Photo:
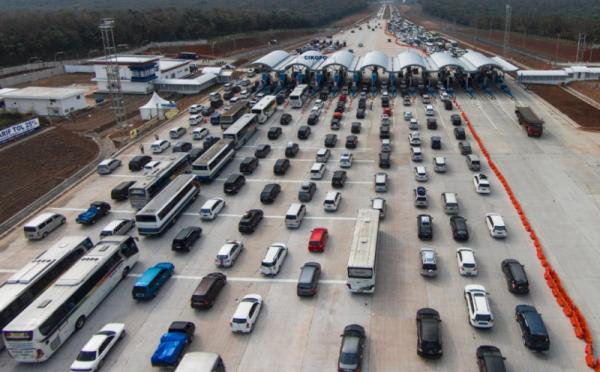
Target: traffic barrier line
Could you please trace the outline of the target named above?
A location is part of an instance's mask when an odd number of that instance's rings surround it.
[[[544,278],[556,301],[563,311],[564,315],[570,320],[572,326],[576,337],[585,342],[585,361],[587,366],[597,372],[600,372],[600,359],[596,359],[593,350],[593,339],[590,332],[585,318],[562,285],[559,276],[545,257],[543,246],[533,228],[508,182],[494,162],[490,154],[466,114],[456,101],[456,97],[452,99],[461,116],[465,122],[468,129],[487,161],[490,168],[501,183],[513,206],[519,215],[523,227],[529,236],[536,250],[536,255],[541,264],[544,269]]]

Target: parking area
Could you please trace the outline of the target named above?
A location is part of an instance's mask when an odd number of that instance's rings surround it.
[[[367,335],[364,371],[477,371],[475,349],[484,343],[501,348],[509,371],[584,371],[583,349],[543,280],[543,272],[520,221],[498,181],[483,163],[481,171],[490,177],[491,195],[476,194],[470,172],[454,137],[449,111],[438,101],[433,103],[439,129],[427,130],[424,104],[417,98],[406,108],[399,97],[392,100],[393,113],[391,169],[379,169],[381,98],[377,96],[364,120],[355,120],[358,98],[350,99],[339,131],[328,128],[338,98],[330,98],[308,140],[297,140],[298,126],[306,124],[312,101],[299,110],[283,105],[252,137],[216,181],[201,187],[200,196],[168,231],[159,238],[140,238],[141,256],[136,268],[101,304],[79,332],[73,335],[50,360],[40,365],[17,365],[4,351],[0,356],[0,368],[4,371],[65,371],[89,337],[107,322],[125,322],[127,335],[107,359],[104,371],[150,371],[150,358],[161,336],[175,319],[195,322],[196,338],[187,351],[214,351],[221,355],[229,371],[313,371],[336,370],[342,328],[351,323],[364,325]],[[548,251],[551,260],[593,326],[598,322],[592,315],[599,298],[589,298],[597,281],[598,208],[597,136],[579,133],[554,116],[544,115],[549,128],[541,139],[529,139],[515,121],[512,101],[501,97],[494,101],[480,97],[473,100],[459,92],[457,97],[515,191]],[[88,228],[74,223],[75,217],[94,200],[110,200],[110,190],[122,181],[140,178],[123,166],[110,176],[92,175],[47,208],[66,215],[69,223],[38,243],[25,240],[20,228],[0,241],[0,271],[6,277],[64,235],[88,235],[96,242],[101,229],[110,219],[135,216],[128,202],[113,203],[109,217]],[[346,268],[357,209],[370,207],[371,197],[384,196],[388,209],[380,225],[376,292],[372,295],[352,295],[346,287]],[[297,202],[300,184],[309,179],[309,170],[327,133],[337,133],[338,139],[312,201],[306,203],[307,215],[299,230],[286,229],[284,215],[290,204]],[[416,355],[416,310],[428,306],[441,312],[444,356],[437,360],[426,360]],[[543,316],[552,341],[549,353],[534,353],[525,348],[513,315],[516,304],[532,304]],[[152,301],[141,303],[131,299],[132,284],[146,268],[164,260],[175,264],[175,275]],[[463,291],[466,284],[482,284],[489,292],[495,327],[487,331],[470,327]],[[253,333],[246,335],[232,334],[228,324],[241,298],[250,292],[262,295],[265,304]],[[216,271],[225,272],[229,281],[212,309],[201,312],[190,308],[190,296],[203,275]],[[267,142],[273,147],[236,196],[223,195],[223,182],[228,175],[238,171],[242,158],[253,155],[256,146]],[[338,36],[360,55],[371,49],[397,53],[402,48],[388,42],[382,29],[346,32]],[[352,151],[355,159],[342,192],[342,202],[337,212],[325,212],[322,204],[343,151]],[[525,265],[530,280],[531,294],[518,297],[508,292],[499,263],[506,258],[515,258]],[[444,213],[440,197],[442,192],[456,192],[462,216],[467,219],[471,239],[463,243],[453,241],[448,216]],[[309,261],[318,261],[323,268],[318,294],[313,298],[299,298],[295,293],[300,266]],[[268,245],[283,241],[290,250],[281,272],[275,278],[264,278],[258,268]],[[244,240],[245,250],[231,269],[215,269],[214,257],[226,239]],[[202,236],[189,253],[172,253],[171,241],[182,226],[202,226]],[[409,128],[401,113],[408,109],[419,122],[424,160],[419,164],[410,160]],[[474,249],[479,269],[478,277],[460,277],[454,251],[462,245]],[[252,235],[241,235],[236,227],[242,214],[250,208],[262,208],[266,217]],[[421,277],[418,253],[421,247],[435,248],[439,257],[437,278]],[[509,234],[504,240],[491,239],[483,218],[490,211],[503,215]],[[301,145],[285,176],[274,176],[273,166],[290,140]],[[223,197],[228,204],[215,221],[200,221],[199,207],[211,197]],[[306,250],[311,229],[325,226],[331,235],[324,253],[311,253]],[[417,236],[417,214],[431,214],[434,225],[433,241],[423,242]],[[283,191],[272,205],[262,205],[258,196],[266,183],[279,183]],[[286,111],[294,117],[291,125],[281,126],[284,134],[277,140],[267,140],[267,132]],[[343,146],[353,120],[363,123],[356,150],[346,150]],[[426,186],[430,205],[425,209],[414,208],[413,188]],[[515,86],[510,86],[517,98],[544,112],[549,112],[537,99]],[[375,193],[373,175],[384,170],[390,177],[387,193]],[[448,169],[444,174],[433,172],[433,156],[445,156]],[[155,134],[166,139],[170,128],[181,125],[188,128],[186,114]],[[414,166],[425,165],[430,179],[422,183],[415,181]],[[431,150],[431,135],[442,137],[442,149]],[[124,163],[140,152],[135,146],[120,156]],[[219,127],[203,124],[214,134],[221,136]],[[146,149],[154,139],[151,134],[144,142]],[[193,142],[190,129],[183,139]],[[583,194],[573,192],[582,189],[590,190]]]

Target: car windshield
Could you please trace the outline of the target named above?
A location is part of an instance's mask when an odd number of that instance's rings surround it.
[[[247,322],[245,318],[234,318],[233,317],[232,322],[235,323],[243,324]]]
[[[78,354],[77,359],[79,361],[85,361],[83,362],[94,361],[96,358],[96,352],[94,351],[82,351]]]
[[[358,357],[356,353],[342,353],[340,359],[341,364],[348,365],[356,365],[358,362]]]

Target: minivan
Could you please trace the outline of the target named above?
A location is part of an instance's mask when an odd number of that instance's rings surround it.
[[[226,203],[224,199],[216,197],[218,198],[212,198],[206,201],[202,206],[200,210],[200,216],[202,220],[214,220],[217,216],[220,211],[225,207]]]
[[[324,209],[326,211],[336,211],[338,208],[341,201],[341,192],[337,191],[331,191],[327,193],[323,203]]]
[[[289,228],[299,228],[306,213],[306,205],[299,203],[292,203],[286,213],[285,219],[286,227]]]
[[[170,129],[169,133],[169,137],[172,139],[177,139],[181,137],[186,134],[186,129],[183,127],[178,127]]]
[[[132,289],[132,297],[136,300],[149,300],[155,297],[160,289],[169,278],[173,275],[174,265],[168,262],[161,262],[144,271],[144,272],[134,285]]]
[[[163,152],[168,148],[170,147],[170,142],[167,140],[156,140],[158,141],[154,141],[151,145],[151,149],[154,154],[159,154]]]
[[[435,250],[431,248],[421,248],[419,253],[420,259],[420,275],[428,277],[433,277],[437,275],[438,268],[437,267],[437,262],[438,258]]]
[[[309,252],[323,252],[325,248],[329,235],[327,229],[322,227],[317,227],[311,231],[311,234],[309,239],[308,248]]]
[[[162,161],[157,160],[153,160],[144,165],[143,169],[144,175],[147,175],[152,173],[157,170],[156,169],[160,168],[161,162]]]
[[[444,210],[446,214],[451,215],[458,214],[459,210],[459,207],[456,193],[446,192],[445,192],[441,194],[442,204]]]
[[[197,309],[206,309],[213,306],[218,295],[226,283],[226,275],[219,272],[211,273],[203,277],[191,297],[190,302],[192,308]]]
[[[227,194],[237,194],[242,187],[245,183],[245,178],[243,175],[234,173],[234,174],[229,175],[224,184],[224,193]]]
[[[123,181],[112,189],[111,192],[111,199],[118,201],[122,201],[127,199],[128,197],[128,191],[135,182],[136,181]]]
[[[529,285],[528,278],[523,265],[518,261],[514,259],[506,259],[501,262],[501,269],[505,276],[507,283],[508,290],[512,293],[519,294],[525,294],[529,293]]]
[[[272,204],[280,192],[281,191],[281,187],[279,184],[275,183],[272,183],[265,185],[261,193],[260,194],[260,201],[264,204]]]
[[[274,243],[269,246],[265,255],[265,256],[261,262],[260,270],[261,274],[268,276],[273,276],[278,274],[285,259],[287,255],[288,247],[283,243]]]
[[[110,222],[101,230],[100,234],[100,238],[116,235],[126,235],[135,225],[135,221],[132,219],[117,219]]]
[[[331,152],[329,149],[325,148],[320,148],[317,152],[316,157],[316,161],[319,163],[327,163],[329,158],[330,158]]]
[[[244,248],[244,245],[242,241],[234,240],[227,240],[223,246],[219,250],[216,256],[215,261],[215,265],[220,268],[228,268],[232,267]]]
[[[334,172],[332,179],[332,187],[337,188],[343,188],[346,181],[347,175],[346,171],[340,170],[338,170]]]
[[[434,149],[438,150],[442,148],[442,144],[441,137],[439,136],[431,136],[431,148]]]
[[[195,126],[200,124],[201,122],[202,124],[203,119],[202,115],[199,114],[189,115],[189,125],[191,126]]]
[[[174,238],[171,247],[172,251],[182,251],[189,252],[194,243],[199,239],[202,233],[202,228],[193,226],[189,226],[180,230]]]
[[[375,186],[375,191],[378,192],[387,192],[388,186],[388,176],[386,173],[380,172],[381,173],[376,173],[374,178]]]
[[[53,231],[60,226],[66,223],[66,217],[60,214],[56,213],[42,213],[34,218],[24,225],[24,233],[26,238],[31,240],[35,240],[42,239],[49,235]]]
[[[129,161],[128,166],[129,170],[133,172],[142,170],[145,164],[146,164],[152,160],[152,158],[148,155],[138,155],[133,158]]]
[[[417,162],[421,162],[423,159],[421,148],[417,146],[412,146],[410,147],[411,157],[412,161]]]
[[[97,169],[98,174],[103,175],[109,174],[111,173],[117,168],[121,165],[121,161],[118,159],[110,158],[102,161],[98,164]]]
[[[248,175],[252,174],[254,170],[258,167],[258,159],[255,157],[245,157],[241,162],[239,168],[240,173],[245,174],[243,175]]]
[[[314,163],[310,170],[310,178],[314,180],[318,180],[322,179],[325,173],[326,168],[325,164],[321,163]]]
[[[301,268],[301,270],[297,285],[297,295],[302,297],[303,296],[312,296],[316,294],[318,289],[318,283],[321,271],[321,265],[316,262],[307,262]]]
[[[473,154],[469,154],[465,156],[468,167],[472,171],[479,171],[481,168],[480,158],[477,155]]]

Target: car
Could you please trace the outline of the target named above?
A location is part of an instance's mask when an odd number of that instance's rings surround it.
[[[362,369],[362,365],[364,350],[364,345],[366,338],[366,334],[364,328],[357,324],[352,324],[345,327],[344,328],[339,354],[338,363],[338,371],[359,371]]]
[[[347,174],[346,171],[342,170],[338,170],[333,173],[332,180],[332,187],[337,188],[343,188],[347,178]]]
[[[380,218],[383,219],[385,218],[387,208],[386,204],[386,200],[382,197],[377,197],[372,199],[371,198],[371,203],[372,209],[378,210],[379,212]]]
[[[142,170],[145,165],[149,162],[152,161],[152,157],[148,155],[137,155],[130,160],[128,164],[128,167],[130,171],[134,172]]]
[[[316,156],[316,162],[321,163],[327,163],[331,155],[331,151],[329,149],[325,148],[321,148],[317,151]]]
[[[339,130],[341,126],[341,118],[337,117],[334,117],[331,122],[330,127],[333,130]]]
[[[380,126],[379,129],[379,138],[382,139],[390,139],[391,135],[391,133],[390,126]]]
[[[201,128],[195,128],[192,132],[192,139],[195,140],[203,140],[210,133],[208,129],[203,127],[199,127]]]
[[[189,142],[183,141],[179,141],[181,142],[177,142],[172,148],[172,151],[173,153],[184,152],[186,153],[192,149],[192,144]]]
[[[441,329],[440,325],[441,321],[439,312],[431,308],[422,308],[417,311],[416,317],[417,333],[417,354],[422,357],[429,357],[436,358],[441,357],[443,353],[441,337]]]
[[[491,190],[489,181],[486,175],[481,173],[480,173],[473,175],[473,182],[475,189],[476,192],[480,194],[487,194],[491,193]]]
[[[261,203],[266,204],[272,204],[275,200],[281,191],[281,187],[279,184],[275,183],[268,183],[270,184],[266,184],[260,194],[260,199]]]
[[[404,96],[403,99],[403,105],[407,107],[410,106],[411,106],[412,103],[410,97],[408,96]]]
[[[471,248],[463,247],[458,247],[456,252],[459,274],[463,276],[476,276],[478,273],[478,269],[476,261],[474,252]]]
[[[110,222],[101,230],[100,234],[100,238],[116,235],[127,235],[130,230],[135,227],[135,220],[131,218],[126,218],[122,219],[115,219]]]
[[[221,138],[211,135],[209,135],[204,139],[203,144],[203,149],[206,150],[207,150]]]
[[[427,192],[426,188],[422,186],[419,186],[414,189],[413,188],[414,199],[415,197],[414,203],[415,207],[420,208],[424,208],[428,207],[428,201]]]
[[[198,104],[194,104],[189,107],[189,113],[191,114],[195,114],[199,113],[201,109],[205,107],[206,106]]]
[[[428,180],[428,176],[427,174],[426,167],[422,166],[416,166],[418,167],[414,167],[415,176],[415,180],[420,182],[424,182]]]
[[[159,344],[151,357],[151,363],[153,367],[175,367],[181,359],[188,345],[192,343],[195,330],[195,324],[187,321],[175,321],[171,323],[167,332],[161,336]]]
[[[450,224],[454,240],[459,241],[468,241],[469,237],[468,227],[465,218],[461,216],[455,215],[450,218]]]
[[[327,148],[334,148],[337,142],[337,135],[332,133],[325,135],[324,146]]]
[[[458,144],[459,150],[462,155],[467,155],[472,153],[472,149],[470,143],[467,141],[460,141]]]
[[[321,115],[322,107],[324,106],[320,105],[313,105],[313,107],[311,109],[310,114],[314,114],[318,116],[317,117]]]
[[[453,132],[454,132],[455,139],[460,140],[465,140],[466,138],[466,133],[464,128],[462,127],[457,127],[459,128],[454,128]]]
[[[340,155],[339,166],[342,168],[349,168],[352,166],[353,160],[353,154],[349,152],[344,152]]]
[[[506,226],[502,217],[502,216],[496,213],[487,213],[485,216],[485,221],[489,231],[491,237],[498,239],[502,239],[507,237],[507,231]]]
[[[253,233],[256,229],[260,222],[263,218],[264,214],[261,209],[250,209],[243,214],[239,222],[238,227],[238,231],[241,233]]]
[[[207,221],[214,220],[218,215],[222,209],[227,205],[224,199],[219,197],[215,197],[207,200],[200,209],[200,219]]]
[[[111,174],[116,169],[121,166],[121,160],[113,158],[109,158],[102,161],[98,164],[97,169],[98,174],[103,175]]]
[[[299,127],[297,134],[298,139],[304,140],[308,139],[311,133],[311,129],[310,126],[304,125],[303,125]]]
[[[174,270],[174,265],[169,262],[160,262],[155,265],[146,269],[133,286],[132,291],[132,297],[136,300],[150,300],[156,297],[157,294],[160,289],[173,274]]]
[[[505,277],[507,284],[508,289],[511,293],[518,294],[525,294],[529,293],[529,284],[527,275],[523,265],[515,259],[506,259],[501,262],[501,269]]]
[[[464,296],[466,301],[469,318],[469,323],[476,328],[493,328],[493,315],[489,303],[487,290],[481,285],[475,284],[465,285],[464,292]]]
[[[244,248],[243,242],[238,240],[227,240],[223,246],[219,250],[215,258],[215,263],[216,267],[221,268],[228,268],[232,267]]]
[[[288,250],[287,245],[283,243],[273,243],[268,247],[264,257],[261,263],[260,270],[261,274],[268,276],[273,276],[277,275],[280,271],[284,261],[287,256]]]
[[[176,127],[169,130],[169,138],[173,139],[177,139],[181,137],[186,134],[187,130],[186,128],[179,126],[180,127]]]
[[[309,252],[324,252],[329,236],[327,228],[321,227],[317,227],[312,230],[309,240],[308,247]]]
[[[476,353],[477,362],[480,372],[506,372],[506,368],[504,362],[505,359],[502,355],[500,349],[494,346],[490,345],[482,345],[477,348]]]
[[[230,326],[233,333],[249,333],[253,330],[259,315],[263,302],[262,297],[258,294],[250,294],[245,296],[241,299],[235,312],[231,319]]]
[[[298,193],[298,197],[299,201],[304,202],[310,202],[316,192],[316,183],[314,182],[305,182],[301,184],[300,189]]]
[[[280,118],[280,124],[283,125],[287,125],[291,123],[293,119],[292,115],[288,113],[284,113]]]
[[[318,121],[319,117],[319,114],[316,112],[311,112],[308,117],[307,120],[307,124],[310,125],[316,125]]]
[[[203,277],[198,285],[195,289],[190,299],[190,306],[194,309],[200,310],[209,309],[213,307],[219,294],[227,282],[227,278],[225,274],[218,272],[214,272],[208,274]]]
[[[437,128],[437,122],[435,118],[427,118],[426,122],[427,124],[427,129],[432,130],[436,130]]]
[[[100,218],[107,215],[111,208],[110,204],[106,202],[100,201],[95,201],[91,203],[89,208],[85,211],[79,214],[76,219],[77,223],[85,225],[92,225],[96,223]]]
[[[203,148],[196,147],[191,149],[187,152],[190,163],[192,163],[202,155],[205,151]]]
[[[160,168],[161,162],[162,161],[154,160],[153,160],[144,165],[143,172],[144,170],[144,175],[147,175],[153,173],[158,169]]]
[[[122,323],[108,323],[92,336],[88,342],[84,346],[78,354],[75,360],[70,367],[70,371],[74,372],[83,371],[98,371],[101,367],[106,357],[116,344],[119,341],[125,336],[125,325]]]
[[[258,145],[255,151],[255,157],[260,159],[261,158],[266,158],[268,154],[269,154],[271,150],[271,146],[268,144],[262,144]]]
[[[452,114],[450,118],[452,125],[456,126],[460,126],[462,123],[462,122],[461,118],[459,114]]]
[[[282,159],[278,159],[274,164],[273,171],[275,175],[285,175],[290,166],[290,162],[288,158],[284,158]]]
[[[391,167],[391,159],[390,152],[381,152],[378,154],[379,158],[379,162],[378,164],[379,168],[383,169],[387,169]]]
[[[409,130],[414,131],[418,131],[419,129],[418,122],[416,118],[411,118],[409,122],[409,127],[408,125]]]
[[[281,127],[271,127],[268,131],[267,135],[269,140],[274,140],[278,139],[281,135],[282,134],[282,130]]]
[[[409,145],[414,146],[420,146],[421,144],[421,139],[420,132],[418,131],[410,131],[408,136],[409,144]]]
[[[317,108],[322,109],[324,106],[324,101],[322,99],[319,99],[315,100],[315,101],[313,105],[313,109],[315,107],[319,107]]]
[[[171,250],[176,251],[184,251],[189,252],[191,248],[194,244],[200,237],[202,233],[202,228],[195,226],[189,226],[180,230],[174,238],[172,242]]]
[[[296,143],[292,142],[288,142],[285,149],[285,156],[288,158],[295,158],[299,151],[299,145]]]
[[[351,133],[354,134],[360,134],[361,130],[361,123],[359,122],[352,122],[351,127]]]
[[[314,296],[318,291],[318,283],[321,272],[321,265],[316,262],[306,262],[300,269],[300,273],[297,285],[297,296],[303,297]]]
[[[358,136],[354,135],[349,135],[346,137],[346,141],[345,146],[347,149],[354,149],[357,147],[358,141]]]
[[[433,237],[433,217],[427,214],[419,214],[417,217],[418,238],[422,240],[431,240]]]
[[[207,117],[214,113],[215,111],[213,107],[211,106],[206,106],[202,108],[201,107],[200,111],[199,111],[202,116]]]
[[[419,253],[420,261],[420,275],[428,277],[436,277],[438,270],[437,263],[438,259],[437,252],[432,248],[425,247],[420,249]]]
[[[223,185],[223,193],[230,195],[234,195],[238,193],[242,188],[245,185],[246,181],[245,177],[241,174],[237,173],[233,173],[228,176]]]
[[[410,121],[413,117],[413,115],[411,111],[404,111],[403,116],[405,121]]]
[[[446,158],[441,156],[437,156],[433,158],[434,170],[437,173],[445,173],[447,169],[446,162]]]
[[[538,313],[535,307],[530,305],[521,304],[516,306],[515,311],[515,319],[520,328],[521,333],[523,340],[525,346],[531,350],[540,352],[549,350],[550,344],[549,336],[543,320],[541,314]]]
[[[356,114],[356,119],[365,119],[366,115],[366,109],[364,108],[358,108]]]

